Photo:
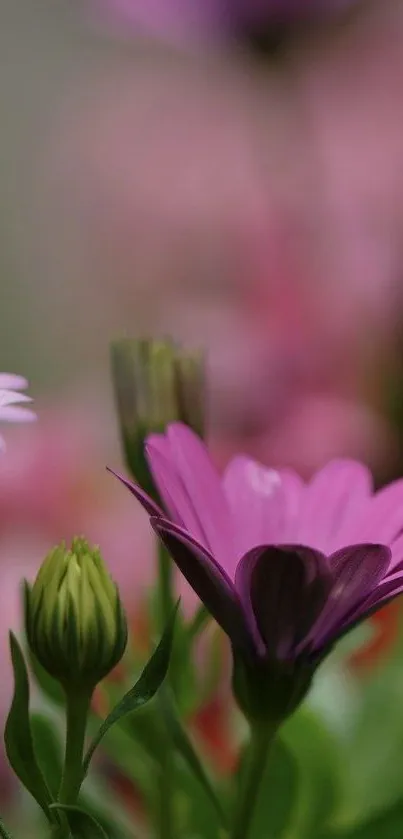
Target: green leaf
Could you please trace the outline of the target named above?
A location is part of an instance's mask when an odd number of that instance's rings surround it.
[[[375,817],[369,821],[344,830],[335,831],[321,834],[319,839],[402,839],[403,833],[403,800],[399,800],[394,806]]]
[[[167,727],[176,749],[182,757],[193,774],[211,801],[219,818],[221,824],[225,829],[227,826],[227,820],[220,802],[189,737],[178,715],[172,698],[165,689],[162,691],[160,707],[163,711],[164,716]]]
[[[293,821],[294,832],[298,839],[310,839],[332,821],[341,799],[344,754],[335,738],[316,715],[304,705],[282,728],[282,737],[295,758],[299,769],[299,787]]]
[[[165,725],[159,708],[156,707],[157,703],[149,703],[138,708],[135,714],[130,714],[122,719],[119,726],[114,728],[113,734],[108,739],[108,745],[104,748],[109,748],[116,735],[116,732],[125,734],[130,737],[132,744],[131,749],[135,745],[136,750],[141,750],[144,759],[144,754],[147,754],[153,765],[159,761],[163,749],[162,742],[164,738]]]
[[[7,831],[1,818],[0,819],[0,835],[2,838],[3,839],[12,839],[11,834]]]
[[[15,636],[10,631],[10,649],[14,674],[14,694],[5,729],[4,738],[7,756],[12,769],[22,783],[35,799],[49,819],[52,820],[49,806],[53,799],[40,769],[35,753],[29,713],[29,703],[30,697],[28,675],[23,653]]]
[[[175,790],[175,823],[176,831],[175,838],[190,839],[223,839],[228,836],[227,832],[220,829],[215,808],[207,796],[199,781],[191,771],[185,761],[181,760],[177,762],[177,778]],[[217,788],[221,787],[222,798],[227,794],[227,778],[217,782]],[[158,803],[154,801],[154,806]]]
[[[102,778],[97,777],[96,783],[88,786],[85,792],[80,794],[80,800],[79,805],[88,815],[93,816],[110,839],[133,839],[134,825],[137,817],[128,809],[124,805],[118,791],[111,788],[107,778]]]
[[[402,792],[403,764],[403,720],[401,699],[403,688],[403,675],[400,652],[385,665],[380,666],[367,676],[360,686],[362,691],[349,737],[346,770],[348,774],[349,813],[352,822],[367,822],[394,805],[401,798]]]
[[[67,805],[56,803],[51,805],[53,809],[64,812],[66,816],[73,839],[109,839],[103,828],[95,818],[80,807],[73,805]]]
[[[298,773],[296,761],[291,751],[281,738],[277,738],[274,742],[268,757],[260,788],[250,833],[250,839],[262,839],[262,837],[270,837],[270,839],[278,839],[285,836],[290,824],[297,795]]]
[[[50,718],[41,713],[33,713],[31,716],[31,727],[34,745],[34,749],[41,769],[54,799],[56,799],[60,784],[63,766],[63,751],[58,733],[55,726]]]
[[[83,777],[86,775],[93,755],[101,740],[113,725],[126,715],[140,708],[150,701],[158,691],[166,676],[169,668],[176,616],[179,604],[179,600],[157,647],[145,667],[138,681],[122,698],[101,725],[86,754],[83,765]]]

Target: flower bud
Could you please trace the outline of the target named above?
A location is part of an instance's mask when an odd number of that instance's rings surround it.
[[[127,625],[117,586],[112,580],[97,548],[91,548],[83,538],[75,538],[69,551],[63,543],[51,551],[42,564],[32,588],[27,583],[25,601],[25,621],[27,638],[31,650],[45,670],[66,688],[86,688],[90,690],[109,673],[122,657],[127,644]]]
[[[204,424],[204,365],[202,355],[198,352],[182,350],[171,341],[135,340],[123,339],[112,344],[112,373],[121,432],[127,465],[140,484],[156,498],[156,493],[144,455],[144,441],[149,433],[162,433],[170,422],[181,421],[202,436]]]

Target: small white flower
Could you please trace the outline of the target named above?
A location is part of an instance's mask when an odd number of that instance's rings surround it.
[[[12,374],[0,373],[0,422],[30,422],[36,420],[36,414],[30,409],[26,407],[26,403],[30,403],[32,400],[28,395],[20,392],[28,386],[28,382],[23,377]],[[5,447],[5,441],[0,434],[0,451],[4,451]]]

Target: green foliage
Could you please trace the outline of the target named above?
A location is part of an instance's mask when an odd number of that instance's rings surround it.
[[[65,813],[71,833],[73,839],[108,839],[106,832],[95,818],[80,807],[71,805],[66,805],[55,803],[52,808]]]
[[[176,710],[174,702],[167,691],[162,691],[160,707],[162,708],[166,724],[171,740],[173,746],[186,763],[190,771],[198,781],[200,785],[214,806],[217,815],[222,827],[226,827],[227,823],[227,819],[224,813],[220,801],[197,753],[188,734],[185,729]]]
[[[175,635],[172,646],[169,673],[169,680],[181,711],[185,716],[194,707],[197,702],[197,684],[195,659],[192,639],[189,636],[188,628],[181,610],[179,609],[176,616]],[[156,614],[155,624],[160,625],[162,615]],[[161,609],[157,605],[159,613],[161,613]],[[173,561],[168,557],[169,563]]]
[[[341,796],[342,758],[337,742],[320,720],[318,716],[304,706],[284,725],[282,737],[295,759],[298,769],[299,781],[292,821],[292,835],[301,839],[312,839],[327,825],[331,823],[340,803]]]
[[[146,704],[154,697],[167,675],[170,661],[176,616],[179,605],[179,601],[156,649],[146,665],[138,681],[122,698],[101,725],[90,746],[84,759],[83,768],[84,776],[87,772],[93,755],[97,747],[110,728],[127,715],[132,713]]]
[[[22,651],[15,636],[10,632],[10,648],[14,677],[14,691],[12,703],[7,719],[4,736],[7,757],[14,772],[25,787],[35,799],[49,819],[53,820],[49,807],[52,801],[52,796],[41,771],[35,752],[29,712],[30,693],[27,669]]]
[[[290,826],[295,806],[298,786],[298,767],[291,750],[283,739],[279,737],[273,743],[265,768],[252,821],[252,827],[250,833],[250,839],[262,839],[262,837],[270,837],[270,839],[281,839],[285,837]]]
[[[391,662],[379,672],[374,674],[363,686],[360,705],[350,739],[349,760],[349,810],[352,820],[362,820],[371,818],[381,811],[394,804],[402,794],[403,786],[403,668],[400,660]]]
[[[42,772],[54,800],[56,800],[57,794],[59,789],[63,766],[63,756],[59,733],[58,732],[50,717],[42,713],[31,713],[31,727],[35,753]]]
[[[403,798],[392,807],[379,814],[372,819],[343,830],[336,830],[321,833],[318,839],[402,839],[403,833]]]

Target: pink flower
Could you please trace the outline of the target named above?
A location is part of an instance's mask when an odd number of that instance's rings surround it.
[[[352,4],[358,0],[194,0],[190,2],[186,0],[92,0],[93,4],[108,23],[128,24],[139,29],[143,28],[168,38],[200,38],[207,35],[222,36],[242,35],[251,29],[255,30],[273,24],[284,24],[288,26],[300,21],[309,20],[335,13]]]
[[[34,412],[27,408],[21,406],[32,401],[28,395],[18,392],[25,389],[28,385],[27,381],[22,377],[12,374],[0,373],[0,421],[7,422],[30,422],[35,420],[36,416]],[[0,436],[0,451],[5,449],[5,440]]]
[[[260,662],[316,665],[339,637],[354,625],[403,591],[403,481],[397,481],[374,495],[369,470],[356,461],[333,461],[317,473],[307,485],[293,470],[271,470],[241,455],[232,459],[221,481],[201,440],[185,426],[176,423],[169,426],[166,435],[150,435],[146,448],[149,464],[164,505],[163,511],[139,487],[124,479],[124,483],[150,515],[153,527],[166,545],[178,567],[231,640],[234,648]]]
[[[224,430],[211,441],[216,463],[222,469],[240,448],[253,458],[265,463],[270,463],[275,467],[285,465],[295,469],[306,479],[330,460],[337,458],[354,458],[366,463],[376,475],[378,480],[386,479],[393,469],[399,455],[398,440],[386,420],[362,400],[342,398],[332,393],[307,393],[300,396],[296,394],[284,413],[270,423],[270,416],[266,427],[257,427],[247,437],[236,431],[229,437]]]

